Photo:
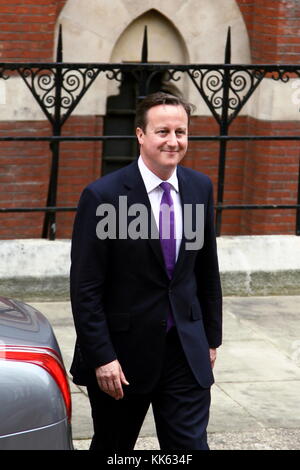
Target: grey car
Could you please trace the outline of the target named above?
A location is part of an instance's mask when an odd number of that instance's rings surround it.
[[[51,326],[46,318],[38,311],[32,307],[22,302],[0,297],[0,450],[72,450],[71,419],[71,398],[68,381],[59,347]]]

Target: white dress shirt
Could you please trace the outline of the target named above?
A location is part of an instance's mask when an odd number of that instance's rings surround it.
[[[154,216],[157,227],[159,227],[159,220],[160,204],[164,190],[159,186],[163,181],[150,170],[148,168],[145,164],[141,156],[138,158],[138,165],[142,178],[144,182]],[[176,169],[175,169],[172,175],[166,182],[171,183],[171,195],[174,203],[175,225],[176,249],[176,261],[179,252],[182,236],[182,208]]]

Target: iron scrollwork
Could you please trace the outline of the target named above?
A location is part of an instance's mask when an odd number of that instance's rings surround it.
[[[176,86],[170,83],[171,82],[176,82],[180,81],[182,77],[178,75],[181,71],[177,69],[168,69],[166,70],[160,70],[152,71],[148,76],[146,82],[146,90],[150,90],[152,80],[157,76],[161,76],[161,80],[163,88],[167,91],[172,92],[172,90],[175,94],[179,91],[177,89],[173,90],[172,89]]]
[[[94,67],[90,67],[86,68],[76,68],[66,69],[62,71],[61,84],[61,100],[60,98],[61,107],[67,111],[63,116],[63,121],[67,120],[66,119],[79,102],[82,97],[83,96],[99,74],[101,70]]]
[[[178,82],[182,77],[177,75],[179,74],[177,73],[182,73],[182,70],[174,69],[168,69],[165,73],[164,79],[167,81],[173,81]]]
[[[48,111],[53,107],[55,103],[55,99],[53,93],[55,86],[55,68],[37,68],[26,67],[18,69],[18,73],[24,81],[34,97],[38,102],[42,110],[46,115],[49,120],[52,121],[51,113]]]
[[[214,116],[219,123],[220,121],[220,114],[217,112],[222,108],[223,102],[223,98],[222,94],[224,78],[224,71],[220,69],[204,69],[199,67],[199,68],[188,70],[188,74],[194,84]]]
[[[7,74],[7,73],[12,70],[10,69],[9,69],[4,66],[2,67],[0,67],[0,79],[8,80],[10,77],[11,76]]]
[[[234,119],[245,104],[253,93],[265,75],[264,71],[258,70],[246,69],[242,71],[240,70],[233,70],[230,72],[229,89],[228,103],[228,107],[232,112],[229,119],[230,123]]]
[[[265,75],[264,71],[256,69],[245,69],[241,70],[233,68],[232,69],[218,68],[212,68],[206,69],[199,68],[188,71],[189,76],[195,85],[217,121],[220,123],[222,118],[222,112],[224,108],[228,109],[228,122],[232,121],[250,97],[258,85]]]
[[[293,70],[292,72],[288,70],[281,68],[276,69],[278,70],[273,70],[271,73],[271,78],[276,81],[282,81],[283,83],[287,83],[290,79],[295,77],[296,74],[299,78],[300,76],[300,69],[298,70]]]
[[[77,68],[69,68],[65,69],[57,68],[39,68],[35,69],[28,67],[18,69],[19,74],[25,82],[28,87],[39,104],[41,108],[51,122],[54,123],[54,118],[51,113],[56,106],[67,111],[61,116],[64,122],[81,98],[99,73],[98,68],[87,68],[83,69]]]
[[[106,78],[110,80],[115,80],[121,83],[122,81],[122,73],[123,73],[121,69],[110,69],[106,74]]]

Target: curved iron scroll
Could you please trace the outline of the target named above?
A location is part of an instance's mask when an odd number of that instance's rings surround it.
[[[55,118],[51,112],[56,108],[60,108],[60,126],[64,123],[73,110],[77,105],[82,97],[100,73],[99,69],[91,67],[83,68],[69,68],[63,69],[59,67],[37,68],[24,67],[16,69],[24,81],[46,116],[53,125],[55,124]],[[63,114],[61,110],[66,110]],[[59,94],[56,93],[59,88]]]
[[[216,68],[203,69],[199,68],[189,70],[188,74],[194,84],[209,108],[218,123],[221,124],[222,116],[222,112],[225,106],[228,108],[228,125],[235,118],[253,93],[266,74],[265,69],[251,69],[235,70]]]

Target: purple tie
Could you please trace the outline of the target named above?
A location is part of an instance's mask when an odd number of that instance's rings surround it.
[[[159,223],[159,236],[164,258],[165,264],[169,279],[172,278],[176,261],[176,249],[175,226],[174,204],[170,193],[171,189],[171,184],[167,182],[164,182],[159,185],[164,190],[160,204]],[[167,332],[174,324],[174,320],[170,307],[167,322]]]

